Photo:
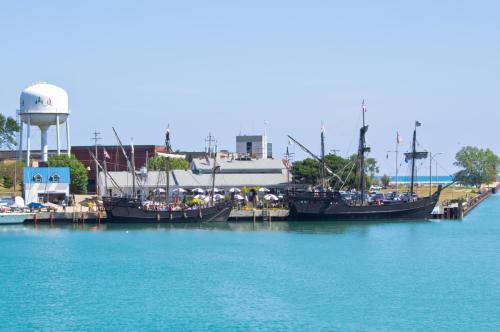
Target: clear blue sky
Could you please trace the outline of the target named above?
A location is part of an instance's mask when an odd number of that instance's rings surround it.
[[[11,1],[0,4],[1,75],[0,80],[1,113],[14,115],[19,102],[19,93],[26,86],[37,81],[45,81],[61,86],[69,92],[72,115],[72,140],[75,145],[89,144],[92,130],[96,129],[103,133],[103,143],[114,144],[111,126],[117,128],[125,142],[133,136],[137,144],[162,143],[166,126],[171,124],[174,149],[203,150],[206,133],[212,131],[218,139],[220,148],[234,150],[236,133],[263,133],[265,120],[269,122],[267,129],[276,157],[285,152],[288,132],[318,152],[321,121],[327,126],[327,149],[340,149],[342,155],[355,152],[362,98],[366,99],[368,107],[367,120],[370,125],[368,140],[384,172],[392,172],[394,161],[385,159],[386,151],[395,149],[395,131],[399,130],[405,139],[402,149],[408,149],[414,119],[423,123],[418,137],[423,148],[445,154],[439,157],[441,166],[451,171],[454,154],[464,144],[488,147],[500,154],[499,126],[500,58],[500,4],[495,1],[253,1],[118,1],[114,2],[92,1]],[[53,144],[55,135],[52,130],[48,144]]]

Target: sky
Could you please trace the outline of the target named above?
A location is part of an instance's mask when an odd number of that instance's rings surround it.
[[[171,126],[173,149],[202,151],[209,131],[217,137],[219,149],[235,150],[235,135],[267,133],[276,158],[283,157],[288,143],[288,133],[319,154],[321,122],[326,127],[326,151],[336,150],[343,156],[355,153],[361,118],[361,101],[365,99],[367,107],[366,120],[370,127],[367,139],[383,173],[394,174],[394,155],[386,152],[395,150],[397,130],[404,139],[399,152],[409,150],[415,119],[423,124],[418,129],[419,148],[438,153],[439,173],[445,175],[455,171],[453,164],[455,153],[466,144],[492,149],[500,155],[499,125],[500,57],[500,3],[495,1],[252,1],[1,1],[0,6],[0,113],[15,116],[21,89],[42,80],[63,87],[70,95],[72,145],[90,145],[93,130],[101,132],[102,144],[115,144],[111,127],[115,127],[125,143],[163,144],[166,127]],[[289,146],[297,160],[307,156],[296,147]],[[49,147],[55,146],[55,129],[49,132]],[[33,147],[39,144],[39,131],[34,130]]]

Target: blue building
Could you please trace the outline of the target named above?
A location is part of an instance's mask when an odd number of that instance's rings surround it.
[[[70,167],[25,167],[23,171],[23,186],[25,203],[37,202],[44,203],[49,202],[56,203],[60,203],[64,200],[69,197],[70,189]]]

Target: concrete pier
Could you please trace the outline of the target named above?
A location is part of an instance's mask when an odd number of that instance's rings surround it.
[[[229,221],[260,221],[287,220],[289,213],[289,209],[263,209],[243,210],[239,210],[233,209],[229,217]]]
[[[70,212],[37,212],[24,222],[31,223],[98,223],[106,221],[106,217],[105,212],[76,212],[78,211]]]
[[[439,219],[462,219],[470,212],[481,203],[493,194],[500,192],[500,183],[495,183],[493,186],[488,188],[476,196],[473,197],[466,200],[465,199],[461,199],[443,206],[442,205],[443,214],[437,215],[435,216]]]

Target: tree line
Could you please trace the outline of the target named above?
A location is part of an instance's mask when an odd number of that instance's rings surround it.
[[[341,178],[345,182],[344,186],[348,188],[355,188],[359,186],[360,180],[360,166],[357,155],[355,154],[347,158],[344,158],[335,154],[327,154],[325,157],[325,165]],[[294,162],[291,170],[295,183],[306,184],[318,184],[320,181],[320,163],[317,159],[307,158],[303,160]],[[379,171],[379,167],[376,159],[370,157],[365,159],[365,182],[368,187],[371,185],[376,175]],[[332,179],[331,185],[337,179]]]

